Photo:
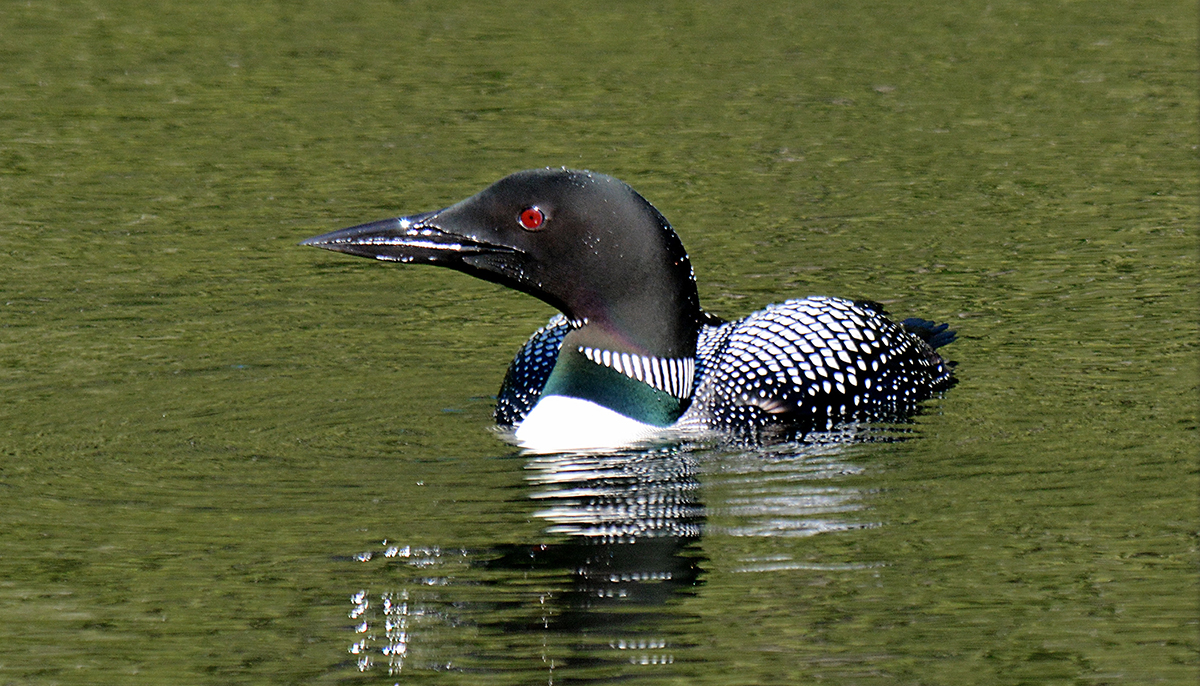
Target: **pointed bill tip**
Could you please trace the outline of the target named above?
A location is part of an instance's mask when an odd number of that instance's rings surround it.
[[[299,245],[315,247],[344,252],[354,246],[367,246],[390,242],[404,236],[411,223],[407,218],[391,218],[337,230],[308,238],[300,242]]]
[[[515,252],[513,248],[448,231],[428,222],[436,213],[426,214],[382,220],[330,232],[306,239],[300,245],[387,261],[421,262],[454,266],[465,256],[485,254],[507,254]]]

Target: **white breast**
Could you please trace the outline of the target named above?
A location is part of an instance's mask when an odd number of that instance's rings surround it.
[[[625,448],[648,441],[665,432],[663,428],[643,423],[587,400],[564,396],[543,396],[516,430],[515,436],[519,445],[527,450],[540,453],[597,451]]]

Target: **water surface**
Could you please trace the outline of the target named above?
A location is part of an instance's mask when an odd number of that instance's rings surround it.
[[[0,494],[0,679],[6,683],[733,683],[1192,683],[1197,675],[1197,127],[1195,7],[1181,3],[812,3],[632,4],[359,2],[135,3],[13,2],[0,7]],[[820,294],[879,299],[896,314],[953,322],[961,383],[885,440],[550,460],[522,457],[490,432],[493,397],[512,352],[552,311],[533,300],[449,271],[374,263],[295,246],[300,239],[344,225],[446,206],[509,172],[542,164],[590,168],[627,180],[671,219],[691,253],[705,307],[728,318],[789,297]]]

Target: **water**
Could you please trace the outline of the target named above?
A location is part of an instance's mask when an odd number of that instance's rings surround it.
[[[234,3],[10,3],[0,7],[0,306],[0,679],[5,683],[700,683],[1193,683],[1198,671],[1197,488],[1195,7],[1181,3],[755,4],[632,4]],[[297,247],[299,239],[358,222],[441,207],[514,170],[542,165],[585,167],[626,179],[672,220],[692,254],[705,306],[728,318],[794,295],[823,294],[881,299],[898,315],[953,321],[961,383],[884,441],[785,446],[764,453],[710,449],[570,462],[523,458],[489,432],[492,398],[513,350],[552,313],[543,304],[445,270],[374,263]]]

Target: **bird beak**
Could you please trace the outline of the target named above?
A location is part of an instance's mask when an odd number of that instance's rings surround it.
[[[437,225],[436,219],[442,210],[409,216],[377,221],[327,233],[304,240],[300,244],[379,260],[409,263],[425,263],[463,269],[463,260],[472,256],[491,255],[516,252],[512,248],[482,241],[446,230]]]

